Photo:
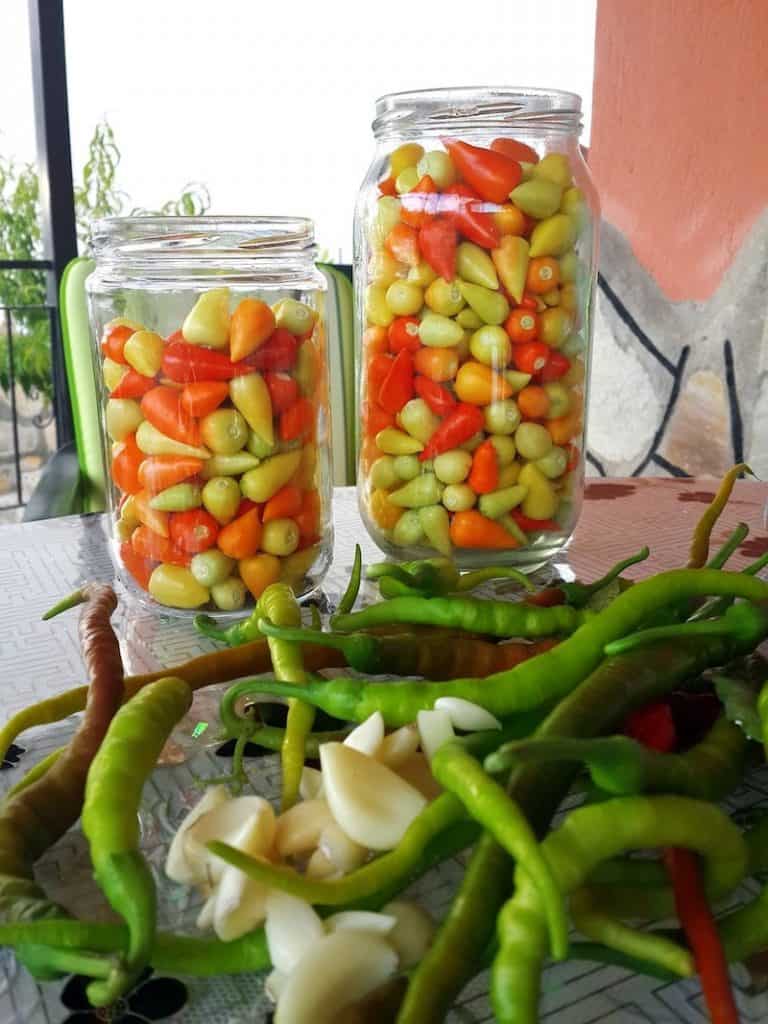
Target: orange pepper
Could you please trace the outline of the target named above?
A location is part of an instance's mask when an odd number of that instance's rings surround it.
[[[306,398],[300,397],[287,409],[280,415],[279,426],[279,435],[282,441],[311,438],[314,432],[315,424],[315,407],[312,401]]]
[[[554,444],[561,446],[567,444],[575,436],[579,433],[581,425],[581,410],[577,407],[560,417],[548,420],[545,424],[549,432]]]
[[[302,542],[313,543],[319,539],[321,508],[321,499],[318,490],[307,490],[302,497],[301,510],[292,516],[298,527]]]
[[[438,189],[430,175],[424,175],[418,182],[414,189],[400,197],[401,201],[400,217],[402,222],[415,228],[420,228],[430,220],[435,214],[437,205],[433,197]]]
[[[224,381],[202,381],[186,384],[183,388],[180,401],[182,410],[191,417],[202,417],[216,410],[229,395],[228,383]]]
[[[544,388],[537,385],[528,385],[517,394],[516,401],[522,417],[527,420],[537,420],[546,417],[550,403],[549,397]]]
[[[537,339],[539,325],[537,314],[530,309],[521,306],[512,309],[505,323],[504,327],[513,343],[523,343]]]
[[[520,542],[498,523],[475,510],[470,510],[454,513],[450,527],[451,540],[455,547],[466,548],[507,549],[518,547]]]
[[[270,520],[282,518],[292,518],[301,512],[302,504],[302,495],[300,489],[295,485],[287,484],[268,500],[264,507],[262,521],[265,525]]]
[[[498,489],[499,481],[499,464],[497,452],[491,440],[487,439],[480,444],[473,454],[471,470],[467,481],[472,490],[479,495],[486,494]]]
[[[212,515],[204,509],[198,508],[186,511],[171,513],[169,519],[169,528],[171,538],[178,547],[187,552],[194,554],[204,551],[215,545],[219,531],[219,525]]]
[[[199,447],[201,443],[199,423],[182,407],[182,396],[176,389],[162,385],[153,388],[144,395],[141,402],[141,410],[145,417],[155,428],[168,437],[194,447]]]
[[[129,327],[125,325],[120,325],[114,327],[107,332],[101,343],[101,349],[104,356],[122,364],[128,364],[124,354],[124,348],[127,341],[135,332],[134,328]]]
[[[196,475],[203,467],[203,461],[194,457],[186,456],[146,456],[139,466],[138,476],[143,488],[154,494]]]
[[[528,267],[526,279],[526,289],[533,294],[543,294],[557,287],[560,281],[560,266],[558,261],[551,257],[537,257],[530,260]]]
[[[363,429],[366,436],[373,438],[382,430],[388,427],[392,427],[396,425],[396,419],[394,415],[381,408],[375,401],[369,401],[363,404],[362,415]]]
[[[134,506],[138,520],[164,539],[169,537],[169,513],[150,507],[150,501],[152,496],[148,490],[142,490],[134,494]]]
[[[508,382],[499,374],[495,373],[490,367],[475,361],[470,360],[461,366],[456,377],[455,390],[460,401],[476,405],[487,405],[495,401],[507,398],[512,394],[512,389]]]
[[[157,563],[153,560],[143,558],[135,551],[130,542],[126,541],[120,544],[119,553],[121,562],[129,572],[137,584],[144,590],[148,590],[149,578],[153,569]]]
[[[148,562],[160,562],[177,565],[187,566],[190,560],[190,556],[178,548],[168,539],[161,536],[145,525],[141,525],[134,530],[131,536],[131,546],[136,556]]]
[[[387,352],[389,345],[388,333],[386,328],[378,326],[370,326],[363,332],[362,341],[362,348],[365,358],[371,358],[376,355]]]
[[[114,482],[121,491],[130,494],[135,494],[142,490],[142,483],[138,472],[145,455],[137,446],[135,432],[125,438],[118,446],[111,462],[111,475]]]
[[[243,514],[234,519],[220,530],[217,540],[219,549],[228,556],[239,560],[249,558],[258,552],[262,535],[262,526],[259,508],[251,508]]]
[[[232,314],[230,326],[230,357],[232,361],[240,361],[257,349],[272,335],[277,324],[271,307],[263,301],[251,298],[243,298]]]
[[[510,235],[515,235],[519,236],[523,235],[526,229],[526,217],[517,207],[511,204],[504,204],[496,211],[492,215],[494,221],[501,236]]]
[[[459,368],[459,357],[457,351],[453,348],[423,347],[414,354],[414,368],[416,372],[435,382],[440,383],[452,380],[456,375]]]
[[[253,597],[257,600],[268,586],[280,579],[281,569],[280,559],[275,556],[263,553],[240,559],[238,565],[240,576]]]
[[[389,501],[387,492],[381,489],[375,489],[371,495],[370,502],[370,510],[371,516],[376,524],[383,529],[390,530],[396,525],[404,510],[394,505]]]
[[[400,222],[394,226],[385,239],[385,245],[395,259],[410,266],[417,266],[421,257],[417,230],[407,224]]]
[[[493,140],[491,144],[491,149],[515,160],[530,163],[537,163],[539,159],[538,155],[534,149],[526,144],[512,138],[506,137],[501,137]]]

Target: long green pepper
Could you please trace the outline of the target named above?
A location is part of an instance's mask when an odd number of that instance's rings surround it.
[[[170,733],[191,705],[192,691],[182,679],[168,677],[153,683],[142,690],[115,715],[89,771],[82,814],[82,829],[89,843],[95,877],[111,905],[123,918],[128,926],[129,940],[126,952],[111,968],[106,980],[93,981],[88,987],[88,997],[94,1006],[110,1005],[135,982],[150,960],[156,933],[156,890],[150,870],[139,848],[140,837],[138,812],[144,783],[151,772]]]

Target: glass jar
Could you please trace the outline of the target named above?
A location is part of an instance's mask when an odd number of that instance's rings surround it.
[[[588,364],[597,263],[598,200],[579,146],[581,98],[569,93],[527,89],[466,88],[393,94],[379,99],[373,128],[378,147],[360,194],[356,212],[355,265],[360,361],[361,434],[357,486],[362,517],[372,538],[387,555],[410,559],[444,554],[469,567],[502,562],[532,569],[546,563],[568,544],[578,517],[583,491]]]
[[[285,578],[301,596],[319,585],[332,557],[329,389],[324,327],[324,278],[316,268],[313,222],[299,218],[140,217],[101,219],[92,226],[92,247],[97,267],[87,281],[96,375],[101,394],[102,432],[113,557],[122,582],[130,590],[170,608],[235,611],[257,598],[269,583]]]

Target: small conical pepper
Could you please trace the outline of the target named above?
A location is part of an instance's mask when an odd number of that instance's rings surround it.
[[[485,324],[498,325],[504,322],[509,313],[509,304],[505,297],[498,291],[494,291],[479,285],[461,281],[460,286],[461,294],[471,308],[478,314]]]
[[[443,555],[450,556],[452,552],[452,544],[450,538],[450,522],[447,510],[440,504],[419,508],[419,519],[425,535],[430,544]]]
[[[484,420],[482,409],[468,403],[461,402],[447,415],[419,455],[421,461],[433,458],[439,454],[457,447],[467,441],[475,434],[483,428]]]
[[[230,397],[235,407],[245,419],[249,427],[267,444],[271,446],[274,442],[273,413],[270,392],[264,379],[260,373],[252,373],[231,379],[229,386]]]
[[[518,236],[507,235],[502,238],[498,247],[493,249],[491,255],[499,277],[505,289],[518,305],[522,301],[524,293],[529,261],[529,256],[534,255],[531,251],[527,240]]]
[[[457,247],[457,270],[460,277],[465,281],[490,289],[498,289],[498,277],[492,260],[482,248],[474,243],[464,241]]]
[[[440,501],[442,494],[442,487],[434,473],[425,473],[416,477],[388,495],[389,502],[400,508],[418,508],[436,504]]]

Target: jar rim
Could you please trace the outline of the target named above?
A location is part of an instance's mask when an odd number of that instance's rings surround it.
[[[465,86],[459,87],[422,89],[386,94],[377,98],[376,115],[372,128],[377,139],[409,131],[419,131],[425,134],[445,132],[450,129],[491,129],[542,130],[579,133],[582,125],[582,99],[577,93],[546,88],[500,86]]]
[[[252,260],[262,258],[286,257],[315,259],[314,222],[309,218],[285,216],[246,216],[202,215],[198,216],[137,216],[100,218],[92,223],[90,233],[90,249],[97,259],[163,260],[176,259],[202,262],[217,258]]]

